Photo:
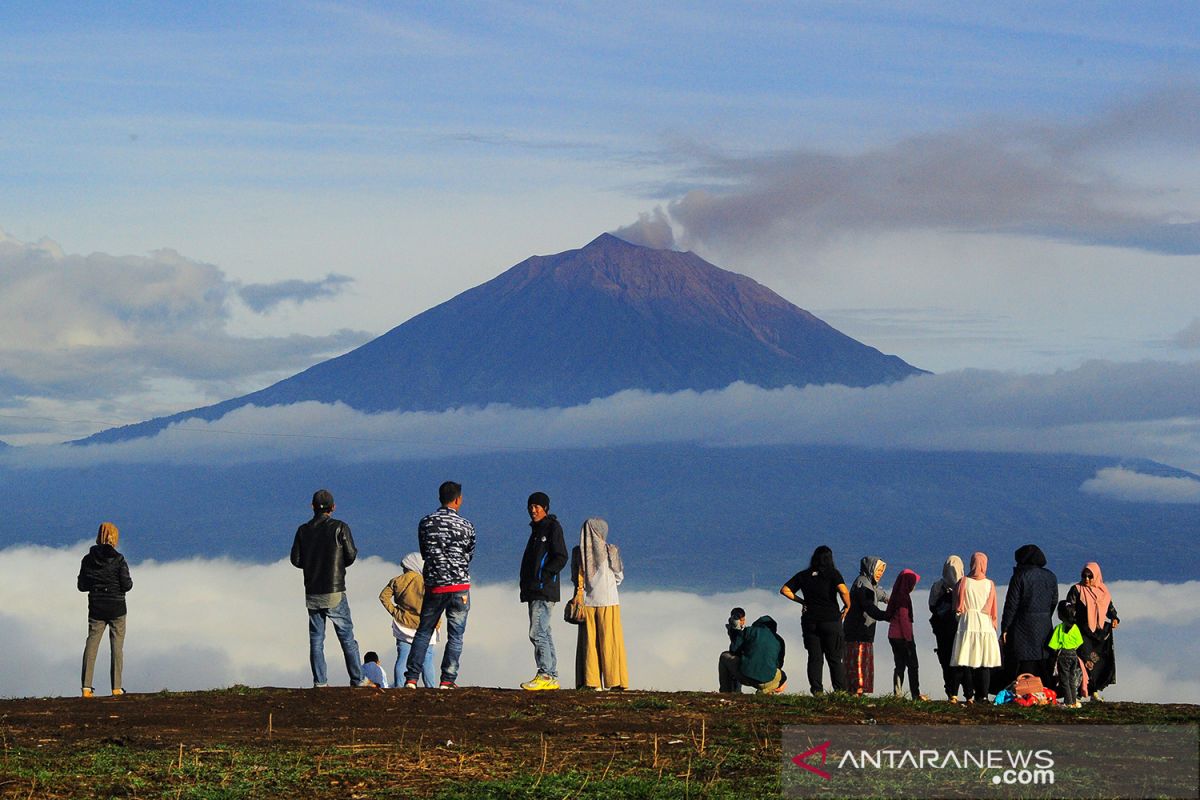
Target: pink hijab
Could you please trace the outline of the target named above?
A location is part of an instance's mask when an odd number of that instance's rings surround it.
[[[1093,561],[1085,564],[1084,568],[1092,572],[1093,580],[1091,586],[1086,586],[1081,582],[1076,585],[1081,600],[1086,609],[1089,628],[1094,631],[1100,630],[1106,622],[1108,610],[1111,603],[1111,595],[1103,581],[1101,572],[1098,563]]]
[[[988,561],[986,554],[979,552],[974,552],[970,560],[970,569],[966,577],[960,580],[955,590],[955,606],[957,613],[962,614],[967,610],[966,603],[965,581],[969,579],[976,580],[985,580],[989,585],[989,595],[981,611],[990,617],[995,628],[998,622],[997,605],[995,586],[986,576]]]

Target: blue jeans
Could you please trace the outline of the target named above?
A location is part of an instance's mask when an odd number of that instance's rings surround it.
[[[427,588],[423,599],[420,621],[409,655],[405,673],[405,679],[414,681],[421,675],[421,668],[428,652],[429,640],[444,611],[447,619],[446,643],[441,666],[441,683],[454,683],[457,677],[464,636],[470,605],[469,591],[434,593]]]
[[[534,654],[536,666],[539,674],[557,678],[557,662],[555,649],[550,626],[552,608],[556,605],[552,602],[541,600],[533,600],[528,602],[529,624],[529,638],[534,647]]]
[[[394,686],[402,687],[405,680],[405,672],[412,644],[396,639],[397,655],[394,667]],[[433,647],[427,647],[422,666],[422,678],[426,687],[436,687],[438,683],[438,675],[434,667],[434,651]]]
[[[347,597],[344,592],[341,600],[337,607],[325,609],[308,609],[310,648],[310,662],[315,686],[323,686],[327,684],[327,675],[324,645],[327,619],[332,622],[343,653],[351,684],[356,685],[362,682],[361,660],[358,645],[354,637],[353,624]]]

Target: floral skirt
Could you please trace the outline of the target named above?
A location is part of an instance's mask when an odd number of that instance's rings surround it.
[[[845,642],[845,668],[847,680],[847,688],[850,693],[858,693],[869,694],[873,692],[874,669],[873,643],[867,642]]]

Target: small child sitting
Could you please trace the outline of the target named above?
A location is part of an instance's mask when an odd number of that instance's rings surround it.
[[[736,651],[744,636],[746,611],[740,607],[736,607],[731,610],[730,615],[725,627],[730,641],[729,648],[722,656]],[[720,692],[727,693],[741,693],[741,684],[734,675],[719,669]]]
[[[1057,652],[1056,665],[1064,707],[1078,708],[1082,705],[1077,695],[1082,679],[1082,667],[1078,654],[1078,649],[1083,643],[1082,635],[1075,621],[1074,605],[1064,600],[1059,603],[1057,610],[1060,624],[1056,626],[1048,642],[1048,647]]]
[[[384,689],[389,688],[386,675],[379,663],[379,655],[374,651],[368,651],[365,655],[362,670],[363,675],[367,678],[375,685]]]

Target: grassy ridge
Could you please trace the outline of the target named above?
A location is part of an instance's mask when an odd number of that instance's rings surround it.
[[[263,797],[359,798],[747,798],[780,796],[781,727],[792,724],[866,723],[892,724],[1139,723],[1195,722],[1200,716],[1195,705],[1093,704],[1076,713],[1052,708],[965,708],[884,698],[727,696],[701,693],[531,693],[471,688],[459,692],[253,689],[238,688],[211,692],[165,693],[96,700],[62,699],[0,701],[0,797],[258,798]]]

